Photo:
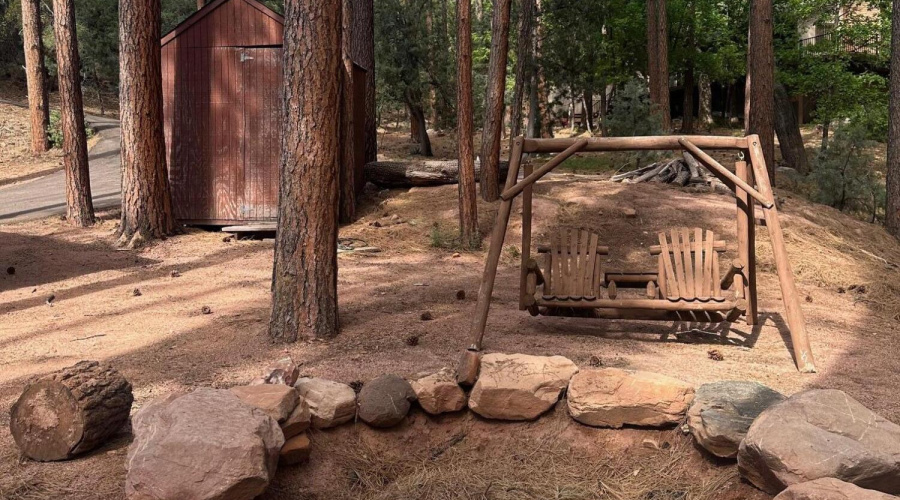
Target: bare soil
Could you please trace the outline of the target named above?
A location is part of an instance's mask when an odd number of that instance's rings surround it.
[[[225,387],[250,382],[270,362],[286,354],[301,362],[303,373],[348,382],[365,381],[388,371],[402,375],[453,365],[466,341],[485,253],[432,247],[436,235],[453,232],[456,222],[457,186],[389,191],[385,198],[366,199],[359,221],[341,228],[341,237],[356,238],[383,250],[375,254],[344,253],[340,255],[339,289],[342,333],[334,340],[273,344],[267,338],[272,241],[223,241],[223,234],[195,229],[135,252],[114,247],[115,213],[108,213],[96,227],[81,231],[55,218],[0,227],[0,498],[121,498],[129,431],[89,456],[63,463],[42,464],[21,460],[8,431],[9,409],[29,379],[84,359],[102,359],[123,372],[135,387],[135,411],[154,397],[179,389],[202,386]],[[893,421],[900,422],[900,401],[893,386],[900,368],[900,343],[897,336],[900,246],[881,229],[782,192],[783,226],[804,306],[819,374],[801,376],[795,370],[767,236],[761,227],[758,241],[761,326],[656,323],[531,316],[517,310],[520,221],[516,207],[500,267],[485,345],[488,351],[565,355],[583,367],[596,355],[604,365],[656,371],[697,384],[726,379],[756,380],[788,394],[811,387],[838,387]],[[573,423],[560,404],[552,414],[528,423],[491,423],[467,413],[435,418],[416,412],[398,429],[378,432],[359,424],[314,434],[311,464],[281,469],[265,498],[611,498],[634,499],[768,498],[737,478],[734,464],[705,457],[677,430],[599,430]],[[680,226],[712,228],[733,246],[735,203],[727,196],[648,184],[629,186],[581,176],[555,175],[537,185],[534,238],[539,243],[556,227],[584,227],[595,231],[612,250],[610,267],[635,269],[654,266],[646,251],[659,230]],[[479,205],[482,233],[488,234],[497,205]],[[371,222],[397,214],[405,223],[375,227]],[[707,353],[716,348],[725,358],[716,362]],[[637,209],[637,218],[623,215],[625,206]],[[431,311],[434,321],[421,321],[423,311]],[[405,341],[417,335],[417,346]]]

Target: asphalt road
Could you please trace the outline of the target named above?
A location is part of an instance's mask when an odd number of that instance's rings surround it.
[[[61,170],[48,175],[16,184],[0,187],[0,224],[25,221],[56,215],[64,215],[66,211],[65,182],[65,173]],[[120,141],[120,130],[118,121],[112,118],[87,115],[85,120],[93,127],[99,131],[100,139],[89,152],[89,165],[92,195],[95,209],[106,208],[119,205],[121,192]]]

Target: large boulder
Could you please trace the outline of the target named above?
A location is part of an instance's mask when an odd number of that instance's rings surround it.
[[[694,400],[688,412],[688,426],[697,443],[712,454],[724,458],[735,458],[740,444],[756,417],[767,408],[786,399],[782,394],[756,382],[744,381],[722,381],[701,385],[696,391]]]
[[[310,410],[312,427],[319,429],[330,428],[352,420],[356,413],[356,393],[349,385],[325,379],[304,377],[297,380],[294,386],[297,390],[301,401],[305,402]]]
[[[578,367],[570,360],[561,356],[535,356],[520,354],[505,354],[495,353],[482,356],[479,378],[471,391],[468,407],[483,417],[506,420],[530,420],[536,418],[554,406],[573,375],[578,372]]]
[[[413,378],[410,382],[420,405],[427,413],[434,415],[443,413],[459,411],[465,407],[467,401],[465,393],[457,382],[454,371],[447,367],[437,372],[424,374]]]
[[[239,386],[229,389],[244,402],[261,410],[279,422],[284,422],[297,405],[298,399],[297,391],[292,387],[280,384],[276,385],[265,384],[261,385]]]
[[[384,428],[396,426],[405,418],[415,398],[415,394],[409,383],[399,376],[387,374],[378,377],[365,384],[358,395],[358,415],[360,420],[374,427]]]
[[[189,498],[196,500],[251,500],[262,493],[275,473],[284,438],[275,419],[242,401],[232,391],[202,388],[187,394],[176,394],[150,403],[136,413],[132,420],[134,439],[128,451],[125,491],[129,500],[177,500]]]
[[[624,425],[647,426],[659,426],[674,425],[681,421],[694,396],[694,389],[690,384],[674,378],[650,372],[621,370],[616,368],[599,368],[582,371],[573,377],[569,385],[567,398],[569,413],[576,421],[590,426],[619,428]]]
[[[893,494],[900,493],[900,427],[869,410],[840,390],[810,390],[797,394],[765,410],[751,426],[739,449],[738,468],[743,477],[764,491],[774,495],[790,485],[827,477],[833,477],[866,488]]]
[[[774,500],[896,500],[897,497],[880,492],[861,488],[853,484],[831,478],[823,478],[807,482],[796,484],[789,487],[776,496]]]

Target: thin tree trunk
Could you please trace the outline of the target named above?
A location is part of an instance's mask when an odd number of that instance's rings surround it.
[[[711,84],[708,75],[701,73],[699,79],[699,112],[698,119],[703,129],[709,131],[713,122],[712,113],[712,99]]]
[[[788,166],[794,168],[799,172],[804,174],[808,173],[809,169],[806,152],[798,123],[787,92],[783,85],[777,83],[774,88],[775,104],[775,127],[783,159]]]
[[[355,216],[356,208],[356,167],[357,161],[355,143],[355,101],[353,89],[353,44],[352,39],[353,17],[352,0],[342,0],[341,60],[342,64],[342,101],[340,141],[339,221],[343,223],[350,223]]]
[[[748,55],[745,106],[745,127],[747,134],[759,134],[761,146],[771,182],[775,185],[774,138],[774,64],[772,0],[750,0],[750,18],[748,38]]]
[[[658,103],[661,112],[663,130],[667,135],[671,129],[669,82],[668,53],[668,34],[667,11],[667,0],[656,0],[657,44],[657,48],[658,52],[657,57],[659,89]]]
[[[684,79],[683,117],[682,122],[682,133],[687,134],[694,134],[694,89],[695,85],[694,76],[694,69],[692,65],[689,65],[685,72]]]
[[[462,244],[472,246],[477,242],[480,236],[478,230],[476,182],[474,163],[474,109],[472,83],[472,45],[471,22],[471,0],[457,0],[457,130],[459,173],[458,193],[459,197],[460,239]]]
[[[828,148],[829,138],[830,121],[826,121],[822,123],[822,137],[820,146],[820,150],[822,153],[826,152]]]
[[[84,227],[93,224],[94,218],[89,175],[87,146],[83,108],[83,99],[81,87],[80,67],[73,0],[53,0],[60,99],[60,124],[63,135],[64,168],[66,175],[67,219],[70,224]]]
[[[889,108],[889,122],[886,169],[886,193],[885,224],[887,231],[896,237],[900,237],[900,0],[893,0],[891,40],[890,77]]]
[[[528,113],[528,119],[525,136],[533,138],[541,136],[541,124],[540,107],[538,97],[537,72],[537,64],[531,72],[529,76],[528,95],[529,100]]]
[[[528,76],[531,72],[533,46],[532,41],[534,14],[534,0],[522,0],[517,45],[516,72],[511,111],[510,151],[512,147],[512,141],[521,134],[522,120],[522,113],[524,106],[524,97]]]
[[[364,128],[365,132],[365,148],[364,163],[377,160],[377,126],[376,103],[375,70],[374,41],[374,0],[353,0],[353,43],[354,61],[366,70],[366,101],[365,105],[366,113]]]
[[[322,338],[334,336],[339,328],[337,296],[338,183],[341,70],[340,42],[341,32],[341,0],[287,0],[285,4],[284,57],[284,108],[279,209],[273,273],[273,303],[268,335],[275,341],[294,342],[300,336]]]
[[[656,16],[657,14],[656,4],[658,0],[646,0],[646,26],[647,48],[647,59],[648,63],[647,72],[650,102],[658,106],[659,100],[659,93],[660,84],[657,73],[658,69],[658,44],[657,40],[658,32],[656,28],[657,24]]]
[[[122,213],[119,231],[120,244],[135,247],[152,238],[161,238],[176,232],[167,172],[163,128],[162,82],[159,43],[161,16],[160,0],[120,0],[119,17],[120,101],[121,143],[123,176],[122,187]]]
[[[606,119],[608,108],[608,102],[607,85],[604,80],[601,84],[600,104],[599,117],[600,127],[600,131],[602,136],[607,136],[607,128]]]
[[[31,127],[31,152],[36,155],[49,150],[49,144],[47,130],[49,123],[48,91],[45,78],[44,51],[42,37],[43,29],[40,11],[40,0],[22,0],[22,13],[23,37],[26,68],[26,78]]]
[[[534,137],[549,138],[553,138],[553,122],[548,107],[549,99],[548,88],[541,64],[540,63],[542,52],[543,28],[542,23],[536,21],[535,25],[533,58],[534,64],[534,83],[536,95],[536,118],[535,123],[537,127]],[[535,19],[539,18],[542,4],[540,0],[535,0]]]
[[[493,201],[499,199],[499,163],[501,139],[503,123],[503,110],[508,50],[508,42],[511,0],[494,0],[492,19],[492,34],[489,63],[488,84],[485,100],[485,112],[482,139],[481,160],[482,164],[480,184],[482,198],[486,201]]]
[[[433,155],[430,139],[427,132],[427,124],[422,105],[410,96],[407,96],[407,106],[409,114],[411,126],[411,134],[414,140],[418,145],[418,154],[428,157],[434,156]]]
[[[590,89],[584,91],[582,98],[583,111],[583,121],[589,133],[593,134],[594,123],[593,122],[593,93]]]

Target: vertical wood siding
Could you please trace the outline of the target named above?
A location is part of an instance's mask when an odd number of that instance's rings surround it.
[[[197,223],[215,224],[274,219],[276,215],[279,182],[281,121],[281,50],[283,27],[280,21],[249,0],[225,0],[217,4],[202,17],[179,31],[162,46],[162,57],[166,150],[176,218]]]

